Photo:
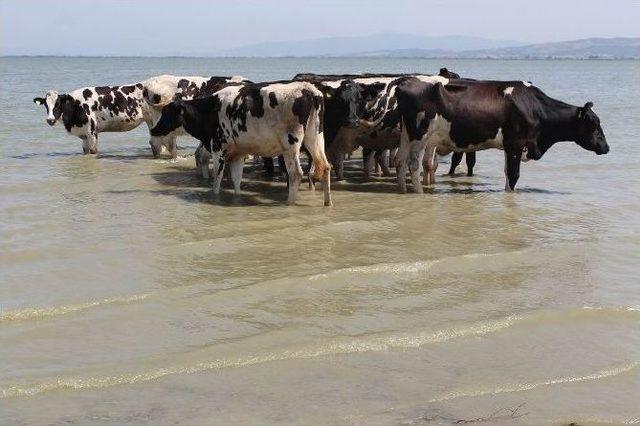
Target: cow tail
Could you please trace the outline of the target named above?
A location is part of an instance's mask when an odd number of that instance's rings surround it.
[[[330,165],[327,159],[325,151],[324,130],[323,126],[324,118],[324,100],[322,95],[310,95],[314,99],[310,99],[314,108],[309,117],[305,131],[304,144],[307,149],[311,154],[313,163],[313,179],[319,181],[324,180],[326,174],[330,173]]]

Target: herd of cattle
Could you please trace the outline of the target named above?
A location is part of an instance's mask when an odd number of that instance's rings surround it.
[[[332,167],[338,180],[343,179],[344,157],[362,146],[365,177],[375,167],[381,167],[383,174],[388,175],[390,163],[395,166],[399,190],[406,193],[406,175],[409,171],[414,192],[423,192],[423,186],[434,183],[438,156],[453,153],[450,175],[466,153],[469,176],[475,163],[475,151],[493,148],[504,150],[505,157],[506,191],[513,191],[519,177],[520,161],[537,160],[556,142],[571,141],[596,154],[606,154],[609,150],[598,116],[591,109],[591,101],[580,107],[552,99],[527,81],[492,81],[463,78],[443,67],[437,75],[407,74],[378,74],[336,75],[298,74],[292,80],[255,83],[240,77],[182,77],[163,75],[130,85],[80,88],[64,95],[51,91],[33,101],[46,107],[48,124],[52,126],[61,119],[67,131],[82,139],[84,154],[97,154],[98,133],[128,131],[145,122],[150,130],[150,145],[155,158],[165,151],[176,157],[176,136],[188,134],[201,141],[195,155],[198,173],[213,178],[213,191],[219,193],[224,168],[228,163],[235,192],[239,193],[245,158],[249,155],[264,157],[266,168],[273,170],[273,157],[278,157],[288,176],[288,203],[294,204],[303,175],[300,159],[301,150],[309,157],[308,177],[312,190],[316,181],[322,182],[325,205],[331,205],[330,172]]]

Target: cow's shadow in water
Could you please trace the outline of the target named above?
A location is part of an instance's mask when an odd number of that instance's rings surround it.
[[[8,158],[12,159],[25,160],[33,158],[42,157],[72,157],[74,156],[85,155],[81,152],[47,152],[45,153],[25,153],[17,155],[13,155]]]
[[[206,180],[197,174],[195,168],[191,166],[176,165],[165,171],[151,174],[152,178],[160,184],[168,187],[167,189],[157,190],[150,190],[154,194],[175,196],[187,202],[213,204],[230,207],[236,207],[250,205],[279,206],[285,203],[287,198],[287,188],[285,178],[266,179],[258,166],[245,166],[242,184],[242,192],[240,196],[234,196],[232,184],[228,176],[223,179],[221,192],[217,195],[212,192],[212,180]]]
[[[242,194],[238,196],[233,195],[232,184],[228,176],[223,180],[221,193],[216,195],[211,191],[212,181],[204,179],[197,174],[193,164],[173,164],[164,171],[150,174],[154,181],[168,188],[157,190],[114,190],[110,193],[148,192],[162,196],[174,196],[187,202],[211,204],[229,207],[237,207],[249,205],[280,206],[286,202],[287,196],[286,178],[281,174],[276,173],[275,177],[271,178],[266,177],[260,165],[245,165],[242,184]],[[380,177],[374,176],[368,180],[365,179],[359,162],[350,161],[349,167],[345,167],[345,180],[338,182],[332,179],[332,192],[340,192],[398,194],[396,176]],[[461,194],[504,193],[503,181],[487,176],[477,175],[473,178],[464,177],[461,181],[457,177],[439,176],[435,186],[424,187],[425,194]],[[564,195],[568,192],[557,191],[526,187],[520,187],[516,192],[553,195]],[[301,183],[300,192],[308,192],[306,176]],[[322,197],[322,191],[319,184],[316,189],[317,196]],[[115,154],[105,158],[121,160]],[[411,185],[408,180],[408,189],[411,193]],[[146,151],[140,155],[149,157]],[[476,181],[480,178],[490,181]]]

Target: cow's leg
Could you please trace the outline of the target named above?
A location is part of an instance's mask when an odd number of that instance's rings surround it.
[[[288,195],[287,204],[291,205],[295,204],[300,183],[301,183],[303,173],[299,158],[299,148],[295,147],[292,147],[284,152],[284,159],[288,174]]]
[[[423,191],[422,185],[420,178],[421,167],[425,153],[425,140],[416,140],[411,142],[411,146],[409,147],[408,162],[408,166],[414,193],[422,193]]]
[[[524,145],[516,144],[508,144],[513,146],[508,146],[505,143],[505,174],[506,176],[505,191],[510,192],[515,191],[515,186],[519,178],[519,173],[522,153]]]
[[[210,155],[202,143],[201,143],[196,150],[194,155],[196,163],[196,173],[204,179],[210,179],[209,169],[209,165]]]
[[[408,165],[409,155],[412,144],[417,144],[419,141],[411,141],[405,129],[403,129],[400,142],[400,145],[396,154],[396,170],[398,187],[399,193],[407,193],[406,178]]]
[[[92,133],[81,137],[83,145],[83,152],[85,155],[90,154],[98,154],[97,145],[97,134]]]
[[[149,141],[153,156],[155,159],[159,158],[162,152],[162,147],[164,146],[162,141],[161,138],[154,138]]]
[[[424,172],[423,181],[423,185],[427,186],[435,183],[435,173],[438,165],[437,156],[437,145],[433,143],[427,143],[423,160]]]
[[[272,157],[262,157],[263,164],[263,168],[265,171],[266,177],[271,178],[273,178],[274,174],[274,162]]]
[[[212,170],[214,179],[213,186],[213,190],[214,194],[219,194],[222,180],[224,175],[225,162],[224,157],[221,153],[221,151],[213,151],[211,154]]]
[[[364,176],[365,180],[369,180],[371,177],[371,171],[374,167],[373,163],[374,161],[375,151],[369,148],[363,147],[363,164]]]
[[[279,155],[278,158],[278,166],[280,170],[279,170],[282,175],[286,175],[286,166],[284,161],[284,157],[281,155]]]
[[[384,150],[376,152],[376,160],[380,167],[383,176],[390,176],[391,174],[389,167],[390,161],[390,150]]]
[[[310,160],[313,164],[313,171],[312,175],[313,179],[322,182],[324,201],[324,206],[331,206],[332,202],[330,190],[330,180],[331,166],[325,153],[325,145],[324,136],[319,125],[319,119],[316,117],[308,124],[304,134],[303,145],[310,155]]]
[[[390,150],[389,151],[389,163],[388,161],[389,167],[395,167],[396,163],[396,158],[398,150],[398,148],[394,148]]]
[[[234,195],[239,196],[240,194],[240,190],[244,164],[245,160],[245,156],[241,156],[232,160],[230,163],[230,173],[234,188]]]
[[[344,159],[345,155],[341,152],[337,152],[333,150],[327,153],[327,156],[334,170],[336,177],[336,181],[340,181],[344,180]]]
[[[308,150],[303,144],[301,147],[301,151],[303,151],[307,157],[308,159],[307,168],[303,171],[307,174],[309,189],[311,192],[315,191],[315,183],[313,177],[314,170],[314,166],[313,159],[310,152]]]
[[[209,171],[209,166],[211,158],[211,154],[210,153],[207,149],[203,147],[200,154],[201,172],[202,176],[204,179],[208,179],[211,177]]]
[[[171,158],[177,158],[177,136],[172,135],[165,139],[165,149],[168,151]]]
[[[477,152],[473,151],[471,152],[467,152],[465,155],[467,167],[467,176],[473,176],[473,169],[475,165],[476,161],[476,153]]]
[[[194,153],[194,156],[196,164],[196,174],[201,174],[201,163],[200,159],[201,151],[204,148],[202,143],[201,142]]]
[[[451,159],[451,163],[450,168],[448,174],[450,176],[455,176],[455,171],[459,164],[461,163],[464,152],[453,152]]]

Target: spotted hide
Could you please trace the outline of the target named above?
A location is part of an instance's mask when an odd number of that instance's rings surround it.
[[[44,98],[35,98],[34,103],[45,106],[47,113],[47,123],[53,127],[60,119],[69,133],[78,137],[82,140],[84,154],[96,154],[98,150],[97,145],[99,132],[118,132],[127,131],[135,128],[145,121],[151,127],[151,118],[146,109],[142,94],[143,88],[141,83],[128,85],[115,86],[85,87],[63,94],[53,91],[49,91]]]
[[[479,81],[459,79],[440,79],[427,82],[414,77],[404,79],[398,84],[396,93],[402,131],[397,167],[398,183],[401,193],[406,191],[405,171],[410,170],[414,192],[422,192],[419,170],[424,158],[426,166],[423,183],[427,185],[433,183],[436,164],[436,151],[443,154],[450,152],[469,152],[492,148],[503,149],[505,154],[506,191],[513,191],[519,176],[521,160],[538,160],[554,144],[561,141],[573,141],[583,148],[599,154],[606,154],[609,150],[598,116],[592,111],[590,102],[581,107],[571,105],[549,97],[528,82],[516,81]]]
[[[295,204],[302,173],[299,156],[301,146],[305,147],[312,157],[314,178],[323,182],[324,205],[331,205],[329,172],[330,168],[324,150],[323,118],[324,100],[321,92],[310,83],[289,81],[227,86],[210,97],[172,102],[163,108],[160,119],[151,132],[152,139],[168,137],[182,128],[190,135],[200,140],[203,146],[212,156],[214,180],[214,194],[219,192],[225,164],[229,163],[235,193],[239,194],[245,156],[250,154],[266,157],[283,155],[288,173],[289,185],[288,204]]]
[[[161,75],[147,80],[143,82],[143,96],[147,104],[153,125],[157,123],[165,106],[173,101],[194,99],[213,95],[217,91],[229,85],[250,83],[242,77],[236,76],[231,77],[217,76],[208,77],[190,76]],[[150,143],[154,157],[158,157],[165,150],[169,152],[174,159],[177,154],[176,138],[185,132],[180,131],[167,138],[154,138]],[[199,146],[196,152],[196,161],[199,162],[201,157],[206,155]]]

